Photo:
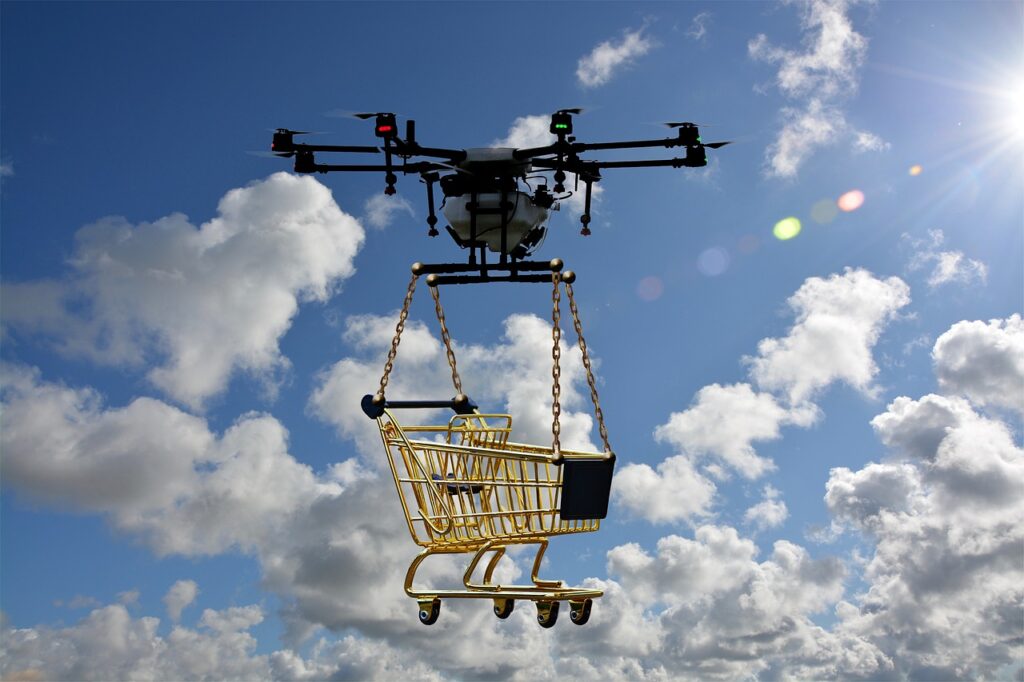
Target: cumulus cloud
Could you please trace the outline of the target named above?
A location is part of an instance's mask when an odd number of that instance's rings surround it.
[[[546,115],[530,115],[516,118],[510,127],[506,136],[492,142],[492,147],[530,148],[546,146],[556,141],[556,137],[549,132],[550,114]],[[555,206],[564,205],[573,217],[581,216],[585,208],[585,198],[584,187],[580,184],[580,192],[573,191],[577,181],[576,174],[568,173],[565,183],[566,189],[575,192],[567,199],[560,202]],[[591,213],[594,214],[604,188],[595,182],[592,186],[592,200]],[[548,182],[549,188],[553,187],[554,182]]]
[[[197,582],[190,580],[179,580],[173,584],[163,599],[165,605],[168,613],[172,621],[179,622],[182,611],[193,602],[199,593]]]
[[[279,531],[288,514],[302,504],[303,496],[319,490],[310,468],[295,461],[286,451],[287,433],[274,418],[256,413],[243,416],[220,437],[210,431],[205,421],[159,401],[142,397],[121,408],[106,408],[96,392],[42,381],[37,370],[6,366],[3,375],[3,410],[5,422],[0,438],[3,447],[5,482],[26,495],[57,505],[104,514],[121,530],[142,535],[158,553],[209,554],[235,547],[250,548]]]
[[[551,363],[537,358],[551,358],[551,325],[535,316],[516,314],[505,319],[502,339],[492,347],[458,343],[456,334],[454,346],[464,391],[484,409],[491,411],[501,408],[514,416],[513,437],[522,442],[551,443]],[[367,357],[346,357],[320,373],[309,408],[315,415],[336,428],[342,437],[356,439],[356,443],[370,443],[374,455],[369,461],[380,462],[376,454],[380,446],[375,423],[367,419],[359,407],[361,396],[376,391],[398,315],[391,316],[353,316],[347,319],[344,338]],[[421,321],[410,320],[403,333],[397,361],[388,385],[387,394],[394,399],[425,399],[450,398],[455,392],[442,345]],[[593,423],[589,394],[580,391],[584,373],[580,349],[569,345],[573,339],[563,330],[561,365],[561,441],[564,448],[594,451],[590,433]],[[509,376],[518,377],[515,382],[507,382]]]
[[[180,213],[136,226],[119,217],[106,218],[80,229],[66,280],[5,284],[3,288],[4,320],[14,328],[51,337],[62,351],[106,364],[136,367],[157,363],[145,373],[149,381],[167,395],[191,407],[201,408],[205,400],[223,390],[234,371],[245,371],[264,380],[272,391],[276,376],[290,365],[277,346],[302,301],[325,301],[354,270],[352,261],[364,238],[363,230],[356,220],[339,209],[327,188],[309,178],[280,173],[227,193],[219,203],[217,217],[197,227]]]
[[[974,283],[985,284],[987,280],[988,268],[983,262],[966,257],[960,250],[941,250],[945,238],[943,230],[929,230],[927,239],[915,239],[906,234],[902,238],[915,251],[906,268],[912,272],[931,268],[927,282],[931,289],[950,283],[959,283],[965,285]]]
[[[788,517],[788,509],[784,501],[779,498],[780,492],[770,485],[765,487],[762,501],[747,509],[743,517],[745,522],[761,530],[778,527],[782,525]]]
[[[908,288],[897,278],[881,280],[863,270],[847,270],[842,275],[808,279],[788,301],[797,318],[786,337],[762,339],[757,356],[744,358],[762,392],[743,382],[731,385],[712,384],[699,389],[688,409],[672,413],[667,422],[655,428],[655,440],[671,444],[679,453],[653,468],[646,464],[625,464],[617,474],[613,495],[620,505],[634,514],[655,523],[690,521],[710,514],[716,488],[707,476],[725,480],[733,471],[747,479],[757,479],[775,468],[774,461],[757,453],[755,443],[780,439],[782,428],[790,425],[807,428],[818,422],[820,411],[810,398],[834,381],[844,381],[868,393],[877,368],[871,353],[885,324],[909,301]],[[751,509],[747,521],[761,528],[778,524],[787,516],[784,502],[768,499]],[[784,400],[769,391],[783,392]]]
[[[576,72],[577,80],[583,87],[592,88],[606,84],[618,71],[632,63],[637,58],[644,55],[652,49],[654,43],[643,35],[643,28],[625,32],[621,42],[605,41],[599,44],[587,55],[579,59]]]
[[[947,392],[966,396],[977,405],[991,405],[1024,412],[1024,321],[1018,313],[1007,318],[991,320],[987,323],[980,321],[962,321],[955,324],[937,339],[932,352],[935,369],[940,385]]]
[[[870,464],[855,472],[843,467],[832,470],[825,499],[834,518],[863,532],[875,542],[875,549],[864,570],[867,589],[852,602],[839,602],[836,611],[840,619],[835,629],[876,644],[894,664],[895,671],[900,677],[944,679],[992,677],[1020,658],[1020,613],[1024,603],[1023,532],[1019,523],[1024,511],[1024,451],[1015,444],[1006,425],[979,415],[963,399],[929,395],[917,400],[900,396],[871,423],[881,439],[903,460]]]
[[[910,302],[909,287],[897,277],[878,279],[865,270],[847,268],[843,274],[834,274],[827,278],[810,277],[787,302],[796,314],[796,322],[785,338],[765,338],[758,344],[758,356],[747,358],[751,375],[761,388],[784,391],[792,403],[799,404],[830,383],[839,380],[869,394],[872,390],[872,381],[878,370],[871,353],[886,323]]]
[[[685,456],[674,456],[666,459],[654,468],[646,464],[628,463],[618,469],[613,480],[612,496],[620,507],[637,516],[653,523],[667,523],[693,519],[709,515],[716,490],[714,483],[697,471],[689,458]]]
[[[750,479],[759,477],[775,467],[771,460],[760,456],[753,449],[752,442],[778,439],[781,425],[794,424],[806,427],[815,421],[818,412],[811,406],[805,405],[794,408],[782,407],[771,394],[754,392],[749,384],[722,385],[712,384],[699,390],[690,409],[671,415],[668,422],[655,429],[655,439],[670,443],[691,456],[714,456],[723,464]]]
[[[748,53],[753,59],[778,65],[776,83],[780,91],[795,104],[782,110],[782,124],[777,139],[765,152],[768,175],[793,178],[802,164],[815,150],[833,142],[842,135],[852,133],[854,151],[876,150],[885,148],[887,144],[876,135],[865,131],[852,131],[840,106],[841,102],[855,93],[867,49],[867,40],[855,31],[847,13],[850,3],[845,0],[811,0],[800,4],[804,50],[793,50],[772,45],[763,33],[748,42]]]
[[[409,202],[398,194],[390,196],[380,193],[372,195],[365,203],[363,219],[367,224],[376,229],[382,230],[388,227],[394,220],[397,214],[404,213],[411,217],[415,217],[415,213]]]

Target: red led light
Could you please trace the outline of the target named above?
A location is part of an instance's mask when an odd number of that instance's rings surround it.
[[[390,132],[394,129],[393,126],[389,125],[382,125],[377,127],[377,131],[380,132]]]

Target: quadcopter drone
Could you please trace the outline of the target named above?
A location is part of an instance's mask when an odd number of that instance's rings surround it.
[[[706,148],[717,149],[730,142],[703,143],[696,123],[676,122],[664,124],[678,132],[674,138],[594,143],[578,142],[573,134],[573,118],[581,109],[562,109],[551,115],[549,132],[557,138],[551,144],[530,148],[484,148],[452,149],[421,146],[416,140],[414,120],[406,120],[404,139],[399,136],[395,113],[355,113],[357,119],[375,119],[375,135],[383,141],[383,146],[324,145],[296,143],[293,136],[307,133],[279,127],[274,133],[271,150],[276,156],[293,157],[295,173],[360,172],[384,172],[386,195],[395,195],[396,173],[419,175],[427,190],[429,236],[438,236],[434,186],[439,183],[443,196],[441,209],[449,224],[445,229],[460,248],[469,250],[467,263],[424,265],[422,272],[448,275],[439,284],[503,281],[548,281],[549,275],[523,275],[524,272],[550,271],[550,263],[524,261],[544,241],[550,212],[573,193],[566,190],[566,179],[574,175],[574,191],[584,184],[584,209],[580,218],[583,236],[590,235],[592,187],[602,179],[602,169],[670,166],[674,168],[707,166]],[[685,147],[685,157],[677,158],[618,161],[583,160],[579,156],[587,151]],[[384,164],[318,164],[315,153],[384,154]],[[553,172],[554,185],[549,189],[545,172]],[[487,251],[497,254],[497,262],[488,263]],[[529,182],[536,180],[536,190]],[[456,276],[452,273],[475,273]]]

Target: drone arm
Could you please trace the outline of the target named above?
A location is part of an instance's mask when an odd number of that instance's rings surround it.
[[[413,156],[423,156],[446,159],[454,163],[462,162],[467,156],[465,150],[460,150],[441,148],[422,147],[413,141],[406,141],[396,138],[394,141],[394,150],[397,155],[406,157]]]
[[[294,146],[296,150],[305,150],[313,152],[321,151],[330,152],[359,153],[380,153],[380,148],[373,146],[359,146],[337,145],[319,145],[297,144]]]
[[[601,169],[610,168],[626,168],[649,167],[666,167],[670,166],[676,168],[687,166],[686,158],[672,158],[670,159],[648,160],[624,161],[608,161],[604,162],[600,161],[594,162],[596,166]]]
[[[400,168],[396,168],[392,166],[384,165],[342,164],[314,164],[311,171],[320,172],[384,172],[400,170],[405,174],[423,173],[431,171],[450,170],[447,166],[440,164],[436,164],[429,162],[417,162],[419,163],[409,164]]]
[[[599,143],[563,142],[559,141],[547,146],[514,150],[513,155],[515,159],[523,160],[553,154],[573,155],[588,151],[601,150],[645,148],[657,147],[670,148],[685,145],[679,137],[652,140],[643,140],[608,142]]]
[[[573,143],[572,148],[574,153],[578,153],[586,151],[601,150],[625,149],[659,147],[670,148],[685,144],[678,137],[655,140],[643,140],[595,143]]]

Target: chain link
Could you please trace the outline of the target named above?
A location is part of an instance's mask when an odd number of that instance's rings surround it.
[[[598,393],[586,342],[583,335],[582,326],[574,296],[572,284],[567,282],[565,286],[574,325],[582,355],[583,362],[586,372],[592,400],[599,427],[599,431],[606,453],[611,452],[607,431],[604,421],[603,412],[600,406]]]
[[[552,453],[556,460],[561,457],[560,446],[560,416],[561,412],[560,397],[561,392],[560,381],[560,361],[561,355],[560,342],[561,338],[560,319],[560,303],[561,295],[560,286],[561,280],[560,273],[556,272],[552,274],[553,287],[552,298],[552,338],[553,342],[552,353],[552,376],[553,380],[552,387],[552,414],[553,418],[552,427],[553,438],[552,445]]]
[[[462,382],[457,370],[455,355],[453,351],[444,313],[440,302],[438,286],[431,286],[430,291],[435,303],[435,309],[441,330],[442,338],[446,351],[447,357],[451,370],[452,379],[457,395],[463,395]]]
[[[413,274],[408,286],[398,322],[396,326],[394,335],[385,365],[383,374],[380,381],[378,396],[383,399],[400,341],[401,334],[404,330],[405,325],[418,278],[418,274]]]

